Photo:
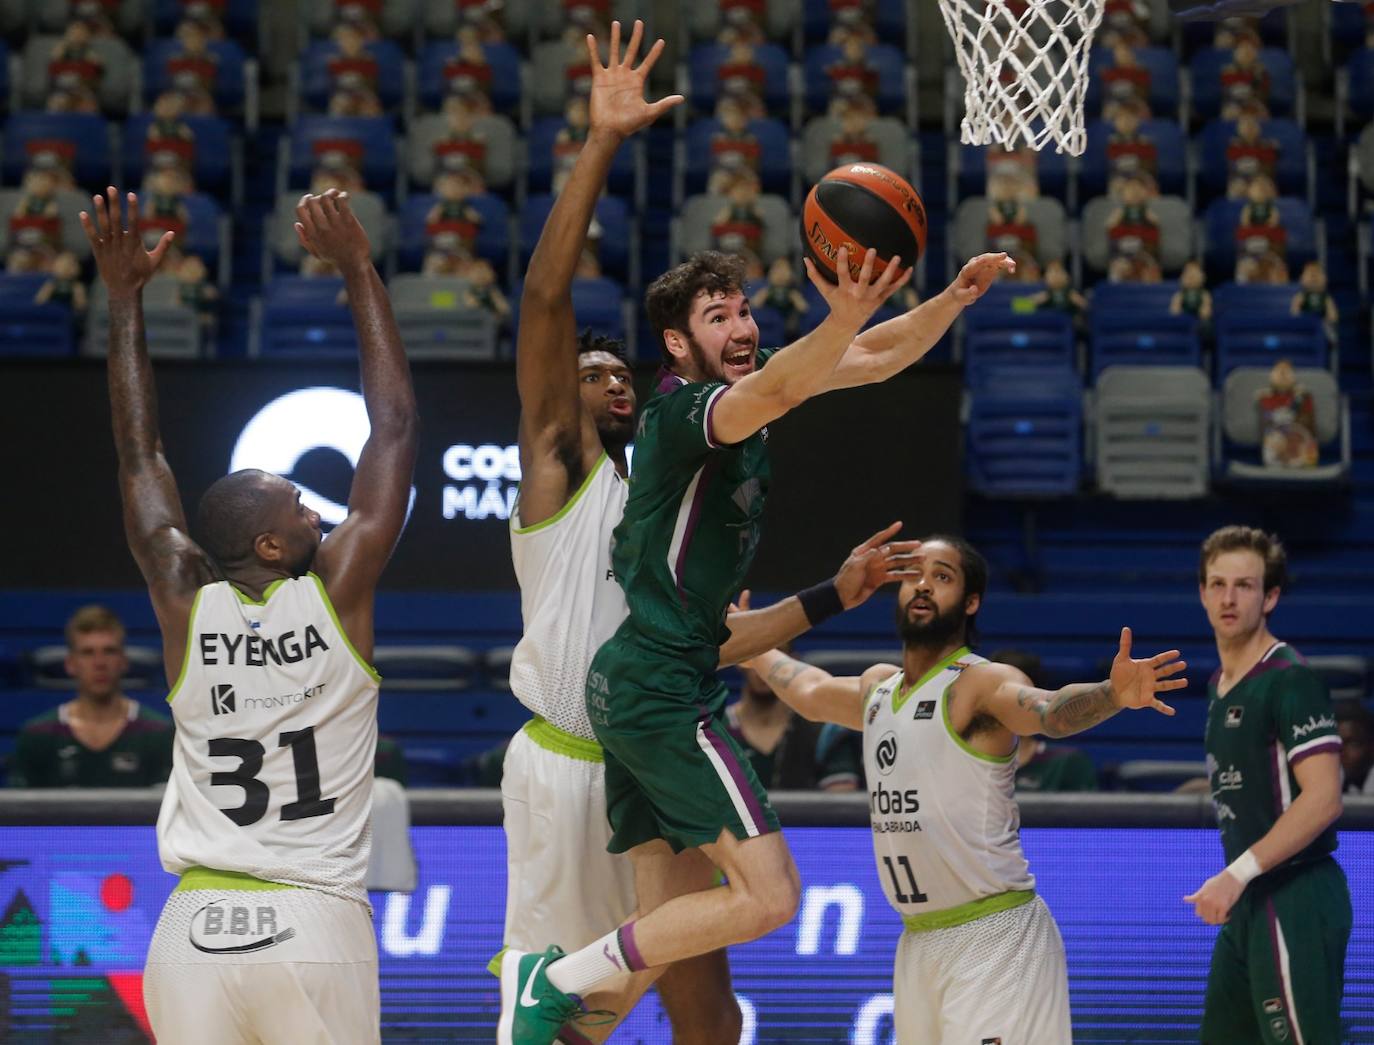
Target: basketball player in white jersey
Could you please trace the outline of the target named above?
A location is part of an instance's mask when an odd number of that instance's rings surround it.
[[[237,471],[213,483],[200,501],[193,541],[158,432],[156,395],[145,343],[141,292],[166,255],[172,232],[148,253],[139,238],[137,197],[128,194],[128,228],[121,223],[119,198],[112,187],[81,218],[110,300],[109,383],[127,540],[147,583],[160,628],[176,733],[173,768],[157,825],[163,867],[180,876],[152,938],[144,979],[145,1004],[157,1039],[165,1043],[294,1045],[380,1041],[376,943],[363,880],[369,853],[378,676],[372,668],[374,588],[404,524],[416,449],[416,409],[409,371],[383,283],[371,263],[368,241],[343,192],[305,197],[297,208],[297,233],[307,251],[337,266],[343,278],[359,335],[363,394],[372,430],[358,460],[346,519],[322,543],[319,517],[287,479],[254,470]]]
[[[808,718],[862,730],[877,874],[889,901],[907,925],[895,957],[894,980],[896,1040],[902,1045],[950,1045],[994,1041],[1007,1045],[1071,1045],[1067,975],[1063,944],[1050,912],[1034,891],[1035,882],[1019,844],[1019,812],[1013,796],[1017,738],[1039,734],[1057,738],[1083,731],[1128,707],[1174,713],[1156,694],[1186,686],[1177,650],[1139,661],[1130,657],[1130,629],[1123,629],[1109,680],[1048,691],[1033,688],[1022,671],[971,654],[969,644],[986,585],[986,563],[973,547],[959,538],[934,537],[923,541],[914,575],[899,590],[897,625],[903,644],[903,664],[874,666],[859,677],[837,678],[773,650],[749,663],[786,703]]]
[[[636,403],[631,373],[619,343],[576,331],[570,288],[597,200],[620,142],[683,100],[676,95],[651,103],[644,101],[644,82],[664,45],[659,40],[635,68],[643,28],[638,21],[622,58],[619,22],[612,25],[608,66],[589,48],[592,77],[589,135],[547,220],[529,265],[521,307],[517,352],[522,480],[518,505],[511,522],[512,555],[522,597],[524,634],[511,659],[510,684],[515,696],[536,715],[510,742],[503,769],[502,789],[508,860],[505,944],[517,950],[541,949],[550,938],[571,949],[583,947],[632,915],[637,907],[635,875],[629,858],[609,854],[602,754],[586,712],[585,681],[591,657],[627,616],[625,597],[610,568],[611,534],[621,519],[628,494],[626,448],[635,431]],[[669,967],[656,982],[678,1045],[718,1045],[739,1040],[740,1014],[732,992],[724,950]],[[888,542],[898,523],[855,548],[832,585],[836,609],[857,606],[882,585],[902,577],[913,542]],[[724,665],[798,635],[815,621],[796,596],[764,610],[730,616],[731,639],[721,651]],[[605,1040],[655,976],[644,973],[618,978],[583,1001],[597,1016],[562,1028],[558,1038],[568,1044]],[[714,868],[689,851],[681,856],[678,879],[688,892],[714,885]]]

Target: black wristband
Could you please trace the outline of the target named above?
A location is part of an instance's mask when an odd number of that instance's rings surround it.
[[[816,626],[828,619],[843,612],[845,608],[833,579],[798,592],[797,597],[811,626]]]

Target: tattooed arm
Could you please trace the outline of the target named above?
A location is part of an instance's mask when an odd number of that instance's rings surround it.
[[[995,718],[1007,729],[1020,736],[1039,734],[1057,739],[1087,730],[1126,708],[1151,708],[1171,716],[1175,710],[1158,699],[1158,693],[1185,688],[1188,680],[1172,677],[1187,668],[1176,649],[1137,661],[1130,656],[1131,630],[1124,628],[1109,679],[1098,683],[1072,684],[1056,691],[1036,689],[1020,671],[1003,665],[979,665],[975,687],[977,708]]]
[[[862,716],[864,698],[873,686],[895,673],[898,669],[889,665],[877,665],[858,677],[836,677],[773,649],[745,664],[765,681],[780,700],[808,720],[830,722],[861,731],[863,727]]]

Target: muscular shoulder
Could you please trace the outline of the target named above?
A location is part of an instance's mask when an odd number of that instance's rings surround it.
[[[981,661],[964,669],[951,687],[959,694],[967,693],[980,695],[989,694],[1005,683],[1021,686],[1032,686],[1031,680],[1020,670],[1010,665],[989,661]]]
[[[860,690],[862,702],[866,703],[875,688],[888,680],[901,671],[900,667],[891,664],[883,663],[872,666],[864,672],[860,679]]]

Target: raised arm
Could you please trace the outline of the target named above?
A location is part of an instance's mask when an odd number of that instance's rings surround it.
[[[890,295],[910,281],[910,268],[899,276],[900,258],[894,259],[876,279],[872,278],[877,252],[868,249],[857,282],[850,277],[847,249],[841,246],[837,259],[838,284],[832,285],[820,276],[809,258],[803,260],[809,278],[830,307],[830,314],[811,332],[775,354],[766,366],[737,381],[714,405],[710,424],[714,440],[723,444],[739,443],[804,401],[829,389],[837,364],[865,322]]]
[[[900,669],[890,665],[878,665],[867,670],[862,676],[838,677],[775,650],[771,650],[749,661],[747,665],[759,675],[781,701],[808,720],[835,723],[861,732],[863,726],[862,716],[864,699],[873,687]]]
[[[377,581],[391,555],[406,520],[418,439],[418,417],[409,368],[385,287],[371,261],[368,237],[353,213],[347,193],[332,189],[321,195],[303,197],[297,208],[296,231],[305,250],[336,266],[344,281],[360,345],[361,387],[371,431],[361,451],[350,490],[348,516],[322,543],[314,563],[346,632],[363,657],[371,657],[373,638],[373,598]]]
[[[138,228],[139,208],[136,194],[128,193],[128,227],[121,222],[118,192],[111,185],[103,196],[92,197],[92,210],[79,215],[109,297],[108,377],[114,437],[119,463],[119,479],[127,543],[146,581],[163,636],[164,662],[169,685],[180,672],[190,608],[197,589],[214,578],[214,570],[206,554],[191,540],[180,495],[160,439],[156,392],[147,351],[141,290],[157,271],[174,236],[167,232],[151,252],[145,250]]]
[[[608,65],[602,66],[594,36],[585,38],[593,81],[589,101],[590,130],[568,179],[553,205],[529,263],[521,304],[516,359],[517,385],[521,403],[519,442],[522,474],[520,512],[522,525],[534,525],[557,513],[593,466],[602,449],[593,419],[584,408],[579,394],[575,320],[570,288],[597,200],[603,188],[614,156],[622,141],[683,100],[678,94],[650,104],[643,99],[645,81],[666,45],[658,39],[637,69],[634,65],[643,36],[643,24],[637,20],[622,59],[619,21],[612,23]]]
[[[965,264],[956,279],[941,293],[902,315],[886,321],[860,334],[845,351],[828,384],[828,391],[884,381],[917,362],[935,346],[966,307],[975,302],[1002,272],[1015,272],[1015,261],[1004,252],[979,255]]]
[[[1170,716],[1176,711],[1158,699],[1157,693],[1185,688],[1188,680],[1172,677],[1187,668],[1176,649],[1141,660],[1131,659],[1131,629],[1123,628],[1117,655],[1113,661],[1109,679],[1096,683],[1072,684],[1055,691],[1034,688],[1024,674],[1011,666],[988,663],[969,670],[968,682],[972,684],[974,708],[995,718],[1004,727],[1018,736],[1042,735],[1058,739],[1087,730],[1126,708],[1151,708]]]
[[[750,659],[789,641],[837,613],[854,608],[866,601],[880,588],[912,574],[909,566],[920,546],[920,541],[890,541],[903,525],[899,520],[856,546],[833,578],[763,609],[750,610],[748,591],[742,593],[739,603],[726,618],[731,637],[720,649],[720,666],[724,667]]]

